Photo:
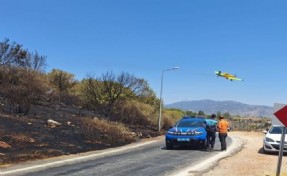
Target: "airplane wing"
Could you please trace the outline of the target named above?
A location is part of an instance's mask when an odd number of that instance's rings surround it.
[[[243,81],[245,80],[235,77],[228,77],[228,79],[233,80]]]

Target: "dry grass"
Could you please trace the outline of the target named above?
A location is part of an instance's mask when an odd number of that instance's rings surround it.
[[[171,118],[167,117],[164,116],[162,120],[162,128],[166,130],[167,130],[172,126],[175,124],[175,120]]]
[[[278,157],[278,153],[270,154],[264,154],[262,151],[263,140],[264,134],[261,132],[244,132],[234,131],[229,133],[230,136],[235,136],[239,137],[245,141],[243,149],[238,153],[232,156],[222,159],[219,163],[217,167],[207,173],[204,174],[204,176],[230,176],[228,175],[237,176],[275,176],[276,174],[277,165]],[[287,163],[286,159],[286,155],[284,155],[283,158],[281,172],[280,176],[285,176],[287,175],[285,167]]]
[[[133,141],[132,136],[130,136],[130,132],[129,129],[124,126],[124,124],[117,122],[113,122],[105,119],[93,118],[95,119],[86,118],[82,118],[85,134],[88,138],[92,138],[92,136],[95,140],[99,140],[104,141],[107,143],[115,143],[116,140],[118,144],[122,143],[129,142]]]
[[[120,112],[115,114],[117,122],[118,121],[120,121],[126,124],[143,125],[148,125],[152,124],[152,119],[154,119],[155,115],[155,109],[149,105],[135,101],[129,101],[125,103],[119,108],[120,110]]]

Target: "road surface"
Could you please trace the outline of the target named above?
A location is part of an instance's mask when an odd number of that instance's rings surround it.
[[[37,161],[16,165],[8,168],[2,169],[2,176],[9,176],[11,175],[16,176],[77,176],[81,175],[90,176],[126,176],[130,175],[135,176],[142,176],[151,175],[155,176],[170,175],[175,175],[188,167],[194,166],[209,160],[209,159],[227,151],[220,151],[220,143],[217,138],[214,152],[208,152],[193,148],[187,147],[177,147],[172,150],[166,150],[164,138],[159,138],[145,142],[141,142],[118,148],[105,150],[101,151],[91,152],[84,154],[70,156],[50,159],[50,160]],[[233,141],[228,136],[227,141],[228,148]]]

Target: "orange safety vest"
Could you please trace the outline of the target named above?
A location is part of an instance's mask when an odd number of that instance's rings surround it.
[[[229,124],[226,120],[222,119],[218,122],[218,125],[219,133],[227,133],[228,131]]]

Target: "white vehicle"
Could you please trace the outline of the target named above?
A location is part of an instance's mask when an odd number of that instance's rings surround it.
[[[282,131],[282,126],[277,126],[273,125],[268,131],[264,131],[265,135],[266,134],[263,141],[263,151],[264,153],[273,152],[278,152],[280,148],[281,139]],[[287,152],[287,135],[285,130],[286,137],[285,135],[284,149],[283,152]]]

